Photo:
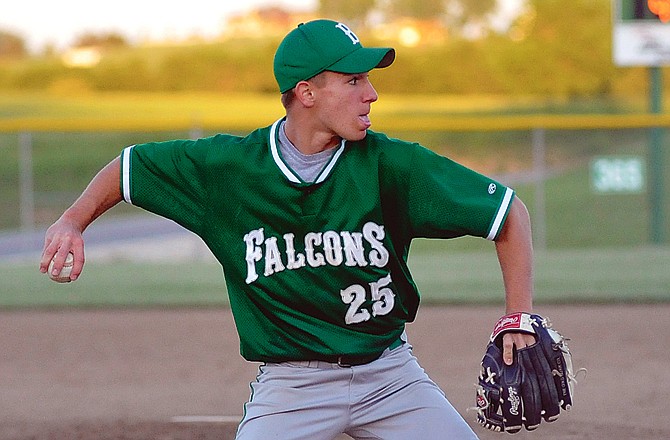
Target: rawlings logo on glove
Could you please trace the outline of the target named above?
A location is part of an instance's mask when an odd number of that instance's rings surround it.
[[[571,355],[564,337],[550,327],[549,321],[536,314],[522,313],[515,313],[502,317],[495,325],[482,362],[477,388],[476,401],[477,421],[488,429],[500,432],[516,433],[524,427],[529,431],[537,428],[543,419],[548,422],[556,420],[562,410],[569,410],[573,402],[574,386],[576,382],[572,366]],[[502,335],[509,331],[525,332],[536,336],[536,344],[516,350],[513,365],[506,365],[503,360]]]

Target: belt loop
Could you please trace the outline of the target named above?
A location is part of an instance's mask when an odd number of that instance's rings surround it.
[[[342,356],[339,356],[337,359],[337,364],[339,367],[346,368],[351,368],[352,366],[351,364],[347,364],[342,362]]]

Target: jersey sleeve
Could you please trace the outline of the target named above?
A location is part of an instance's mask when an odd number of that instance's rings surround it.
[[[482,237],[491,240],[497,239],[508,214],[514,195],[514,191],[496,181],[422,147],[415,150],[412,156],[412,164],[410,168],[409,189],[409,204],[410,220],[415,237],[428,238],[452,238],[467,235]]]
[[[206,177],[201,165],[205,163],[207,152],[207,140],[202,139],[197,141],[183,140],[139,144],[127,147],[121,152],[121,172],[120,181],[123,197],[126,202],[172,220],[192,231],[198,233],[202,225],[206,193]]]

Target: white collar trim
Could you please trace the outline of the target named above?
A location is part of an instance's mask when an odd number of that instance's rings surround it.
[[[304,183],[286,164],[279,153],[279,146],[277,142],[278,136],[277,130],[279,129],[280,124],[285,118],[281,118],[272,125],[270,130],[269,139],[270,148],[273,159],[278,167],[290,182],[299,184],[300,183]],[[344,150],[346,141],[343,138],[338,149],[333,155],[327,166],[323,169],[317,178],[313,183],[321,183],[328,177]]]

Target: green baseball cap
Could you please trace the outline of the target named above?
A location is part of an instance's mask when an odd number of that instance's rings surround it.
[[[282,94],[293,88],[299,82],[310,78],[326,70],[343,73],[360,73],[367,72],[375,68],[383,68],[392,64],[395,58],[395,50],[391,48],[364,48],[358,38],[346,25],[330,20],[320,19],[301,24],[287,35],[280,44],[275,54],[274,61],[274,74]]]

